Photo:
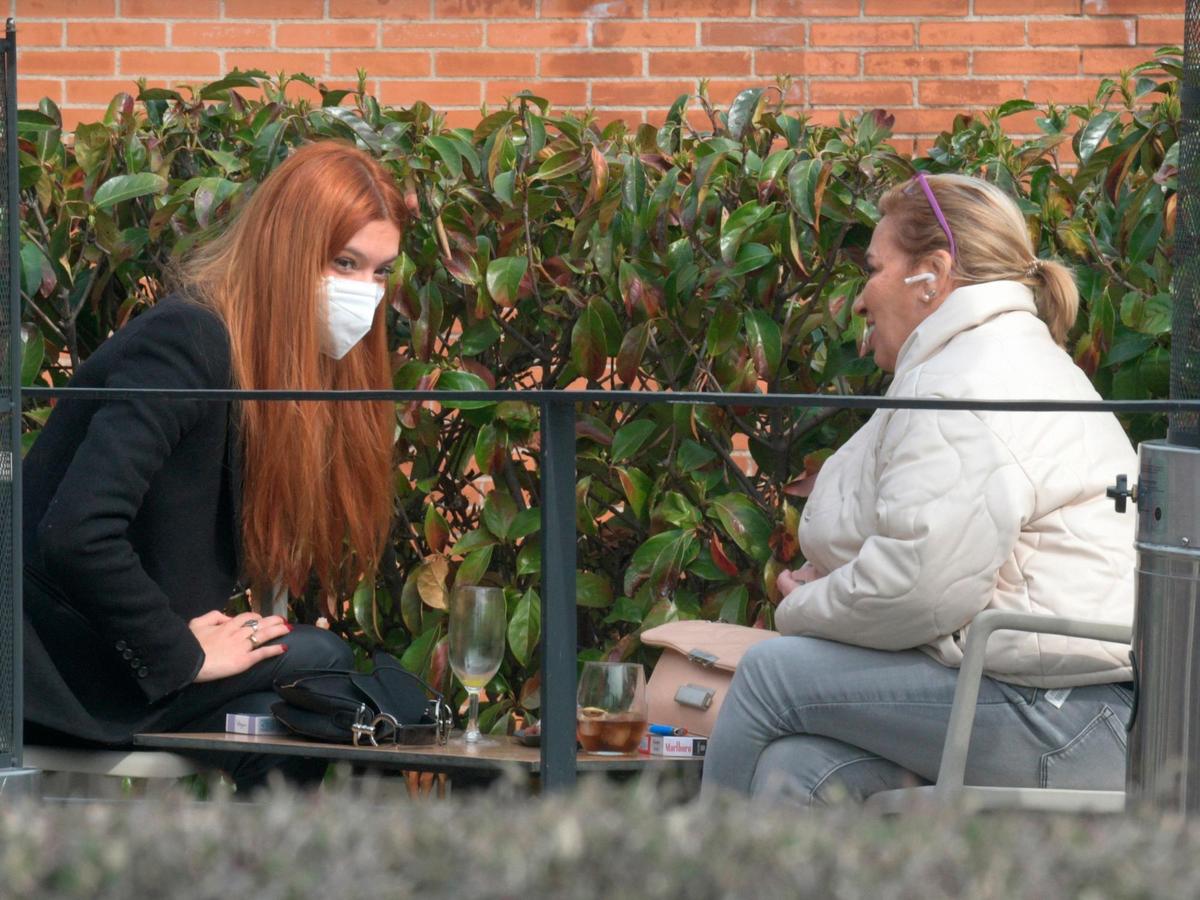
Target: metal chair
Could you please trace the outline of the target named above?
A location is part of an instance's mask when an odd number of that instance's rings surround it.
[[[114,799],[122,796],[125,791],[122,779],[134,779],[136,793],[157,789],[184,777],[209,772],[208,768],[192,759],[175,753],[156,751],[71,748],[27,744],[23,751],[24,766],[42,771],[41,795],[47,797],[81,797]]]
[[[928,786],[884,791],[868,797],[865,807],[882,813],[899,813],[918,805],[951,803],[975,810],[1017,809],[1063,812],[1114,813],[1125,811],[1124,791],[974,786],[964,784],[964,775],[988,640],[995,631],[1008,630],[1050,634],[1128,644],[1131,640],[1131,627],[1127,625],[993,610],[987,610],[976,616],[968,630],[936,783]]]

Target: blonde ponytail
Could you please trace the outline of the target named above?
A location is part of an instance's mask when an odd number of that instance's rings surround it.
[[[1068,334],[1076,319],[1079,301],[1078,290],[1071,270],[1056,261],[1036,260],[1019,280],[1031,287],[1039,316],[1046,324],[1055,342],[1061,346],[1065,344]]]

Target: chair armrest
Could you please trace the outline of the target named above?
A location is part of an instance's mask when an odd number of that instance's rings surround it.
[[[996,631],[1007,630],[1052,634],[1124,644],[1131,643],[1132,629],[1130,625],[986,609],[975,617],[968,628],[964,654],[957,681],[936,784],[939,793],[956,791],[963,786],[972,728],[985,659],[987,641]]]

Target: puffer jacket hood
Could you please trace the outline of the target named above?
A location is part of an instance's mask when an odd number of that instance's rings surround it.
[[[776,610],[778,629],[879,649],[920,648],[946,665],[958,666],[969,623],[981,610],[991,608],[1127,623],[1132,622],[1134,579],[1134,516],[1116,514],[1104,491],[1118,473],[1136,471],[1136,455],[1116,418],[1106,413],[879,410],[823,467],[802,516],[799,537],[804,556],[826,576],[791,591]],[[957,289],[904,341],[888,395],[956,399],[1099,400],[1088,379],[1049,335],[1027,286],[1000,280]],[[1048,688],[1129,680],[1128,647],[1056,636],[1001,632],[990,639],[986,673],[1008,682]]]

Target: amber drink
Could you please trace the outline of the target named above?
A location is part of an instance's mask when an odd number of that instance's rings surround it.
[[[637,717],[631,713],[622,713],[610,714],[594,708],[581,708],[578,713],[577,724],[577,738],[584,751],[591,753],[630,753],[636,750],[641,738],[647,730],[647,721],[645,716]]]
[[[581,674],[577,698],[577,738],[585,752],[600,754],[621,754],[634,752],[646,731],[648,718],[644,670],[640,664],[627,663],[586,662]]]

